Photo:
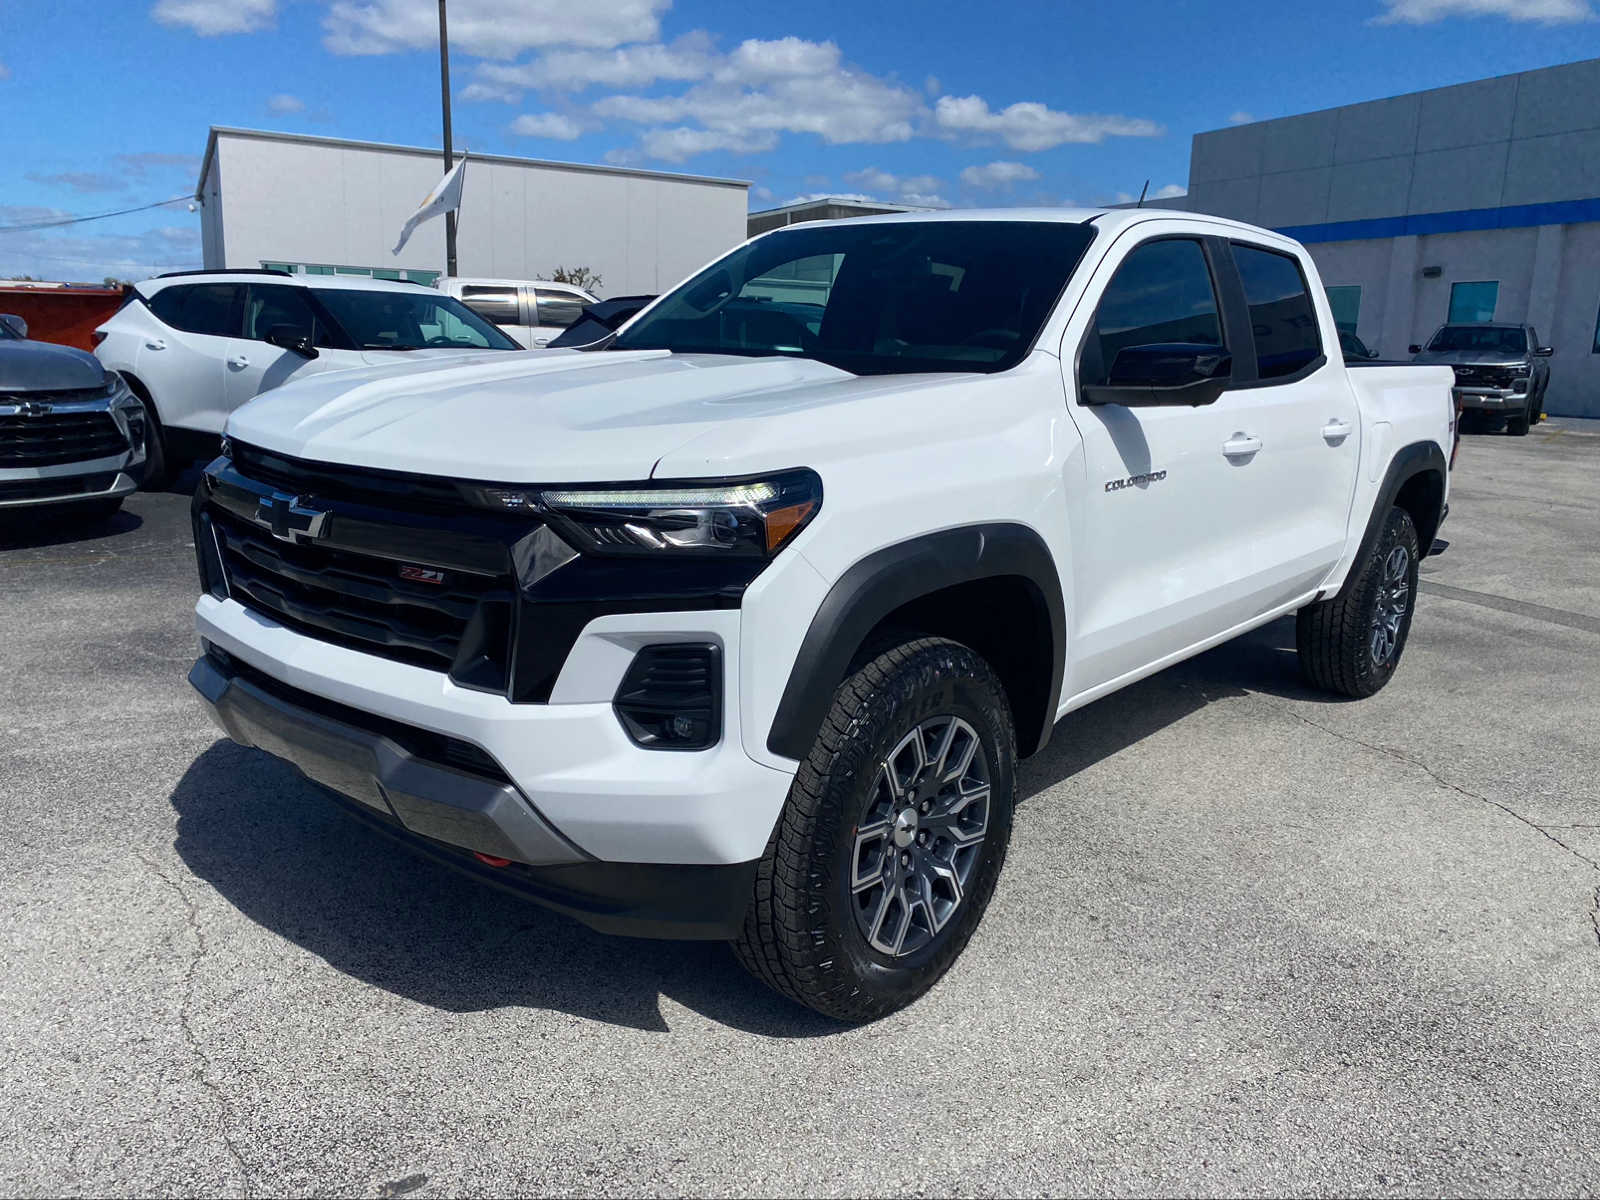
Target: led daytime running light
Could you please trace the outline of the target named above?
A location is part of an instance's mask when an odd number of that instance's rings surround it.
[[[768,481],[722,487],[697,487],[603,491],[550,491],[541,493],[542,500],[551,507],[599,510],[615,510],[726,507],[754,507],[777,498],[779,489]]]

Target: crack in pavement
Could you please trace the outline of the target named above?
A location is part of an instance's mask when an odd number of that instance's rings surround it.
[[[250,1170],[229,1131],[230,1114],[227,1096],[221,1087],[211,1080],[209,1072],[213,1064],[191,1024],[189,1014],[194,993],[196,971],[208,948],[206,937],[200,926],[198,909],[186,891],[160,867],[142,852],[135,853],[155,877],[176,893],[185,906],[187,927],[194,935],[196,946],[184,972],[182,997],[178,1015],[179,1026],[197,1064],[193,1074],[196,1081],[215,1098],[221,1117],[219,1124],[221,1136],[239,1171],[244,1197],[252,1196]]]
[[[1506,805],[1483,795],[1471,791],[1445,778],[1425,763],[1393,748],[1377,745],[1320,724],[1288,707],[1267,701],[1256,694],[1268,708],[1292,717],[1304,724],[1338,740],[1354,744],[1421,770],[1440,786],[1468,798],[1496,809],[1533,830],[1596,872],[1600,872],[1600,863],[1575,849],[1550,832],[1551,827],[1543,826]],[[1600,923],[1596,923],[1597,936],[1600,936]]]

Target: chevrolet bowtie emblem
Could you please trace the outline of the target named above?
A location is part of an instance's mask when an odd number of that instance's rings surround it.
[[[260,498],[254,520],[269,531],[276,540],[292,543],[314,540],[322,536],[330,513],[305,506],[299,496],[275,491],[271,496]]]
[[[20,415],[27,417],[34,417],[46,415],[53,411],[53,406],[49,404],[30,401],[24,401],[19,405],[17,410]]]

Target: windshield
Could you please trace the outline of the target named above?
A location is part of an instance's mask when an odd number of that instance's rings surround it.
[[[1524,331],[1519,327],[1472,325],[1442,326],[1428,345],[1428,351],[1477,351],[1514,354],[1526,352],[1527,346]]]
[[[867,221],[786,229],[747,243],[675,289],[613,341],[611,348],[813,358],[858,374],[1004,370],[1022,360],[1095,232],[1092,226],[1062,222],[929,220],[879,223]]]
[[[424,348],[444,348],[517,350],[522,348],[496,327],[455,299],[419,288],[414,292],[321,288],[311,289],[358,349],[413,350]]]

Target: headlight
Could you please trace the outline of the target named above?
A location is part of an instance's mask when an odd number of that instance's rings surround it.
[[[777,552],[803,528],[821,506],[821,479],[810,470],[795,470],[748,480],[619,487],[528,490],[480,486],[473,489],[480,504],[501,511],[539,511],[563,537],[585,553],[604,555],[645,555],[666,554],[711,557],[767,557]]]

